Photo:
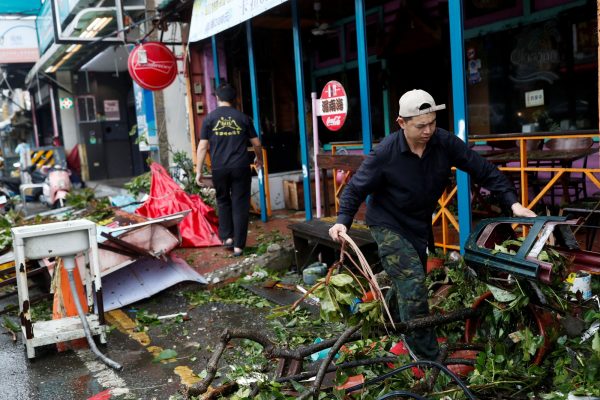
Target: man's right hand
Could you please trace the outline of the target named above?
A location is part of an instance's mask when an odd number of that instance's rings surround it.
[[[345,225],[338,223],[334,224],[329,230],[329,234],[332,239],[337,242],[341,241],[340,233],[347,233],[347,229]]]
[[[197,173],[195,179],[196,184],[201,187],[204,186],[202,180],[203,182],[203,178],[202,173]]]

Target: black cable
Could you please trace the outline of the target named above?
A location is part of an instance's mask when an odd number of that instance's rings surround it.
[[[407,397],[413,398],[419,400],[427,400],[427,398],[421,396],[415,393],[404,391],[395,391],[378,398],[377,400],[381,400],[390,399],[398,396]]]
[[[436,367],[451,377],[463,391],[467,397],[472,400],[476,400],[476,398],[473,394],[460,378],[446,367],[438,362],[426,360],[420,360],[422,361],[417,361],[407,364],[388,373],[384,374],[364,383],[356,385],[347,389],[345,393],[350,393],[357,390],[372,384],[380,382],[409,368],[421,366]]]

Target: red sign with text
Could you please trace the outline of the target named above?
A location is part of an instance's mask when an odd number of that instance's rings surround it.
[[[323,122],[327,129],[334,131],[339,130],[343,125],[345,121],[347,113],[347,98],[346,93],[342,85],[336,81],[329,81],[323,89],[319,103],[319,114]]]
[[[169,86],[174,80],[177,75],[177,61],[175,56],[164,44],[157,42],[148,42],[135,47],[128,57],[128,70],[133,80],[143,88],[154,91],[163,89]]]

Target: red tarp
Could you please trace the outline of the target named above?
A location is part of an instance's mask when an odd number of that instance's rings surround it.
[[[182,240],[182,247],[204,247],[222,245],[221,241],[218,237],[218,219],[214,210],[203,202],[199,195],[187,195],[160,164],[152,162],[151,167],[152,175],[150,197],[136,211],[136,213],[149,218],[157,218],[188,210],[192,210],[179,224]]]

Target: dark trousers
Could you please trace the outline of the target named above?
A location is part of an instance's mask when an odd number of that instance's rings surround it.
[[[247,237],[249,216],[251,183],[251,170],[249,166],[242,168],[230,168],[216,169],[212,171],[213,177],[213,184],[216,191],[216,196],[219,221],[219,235],[222,240],[229,238],[233,238],[233,246],[244,249]]]
[[[399,234],[383,227],[370,226],[371,233],[378,245],[378,252],[384,269],[392,281],[398,307],[398,315],[392,314],[395,318],[399,317],[400,321],[406,322],[412,319],[429,315],[428,302],[428,292],[424,282],[425,278],[425,269],[423,265],[423,259],[412,244]],[[434,328],[423,328],[414,330],[405,336],[406,343],[419,359],[436,360],[439,350]]]

